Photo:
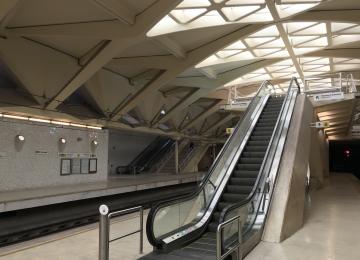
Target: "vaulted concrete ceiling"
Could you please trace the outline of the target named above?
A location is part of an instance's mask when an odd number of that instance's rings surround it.
[[[0,104],[0,111],[8,113],[18,113],[65,120],[72,120],[118,128],[129,128],[162,134],[218,137],[223,135],[225,127],[233,125],[240,114],[219,111],[220,105],[227,102],[227,86],[240,86],[248,96],[255,91],[262,80],[271,79],[280,93],[287,86],[287,82],[293,75],[302,79],[313,75],[343,71],[360,71],[360,2],[356,0],[335,0],[331,1],[313,0],[154,0],[76,0],[1,0],[0,5]]]

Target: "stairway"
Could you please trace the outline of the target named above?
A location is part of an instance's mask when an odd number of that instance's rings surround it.
[[[203,259],[204,256],[207,259],[215,259],[216,251],[216,233],[221,212],[227,206],[240,202],[246,198],[251,192],[255,183],[265,156],[265,154],[275,127],[284,99],[284,97],[270,97],[262,112],[258,121],[256,124],[248,142],[245,147],[244,151],[241,155],[225,189],[218,202],[217,207],[208,226],[207,231],[197,240],[183,248],[175,251],[173,255],[185,257],[182,259]]]

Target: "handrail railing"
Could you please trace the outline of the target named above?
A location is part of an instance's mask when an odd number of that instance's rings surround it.
[[[110,243],[138,233],[140,236],[140,240],[139,251],[141,255],[143,252],[143,207],[141,206],[126,209],[118,211],[112,212],[110,214],[108,206],[102,204],[99,208],[100,215],[99,222],[99,260],[109,260],[109,245]],[[110,219],[115,217],[122,216],[126,214],[134,213],[135,212],[140,212],[140,228],[137,230],[121,236],[116,238],[110,239]]]
[[[240,216],[236,216],[218,225],[216,237],[216,256],[217,260],[222,260],[224,259],[231,254],[236,251],[237,253],[237,259],[240,260],[242,259],[241,244],[242,240],[241,229],[241,225]],[[234,224],[232,223],[237,222],[237,233],[238,235],[236,240],[233,245],[229,248],[223,253],[223,247],[224,249],[223,242],[223,230],[228,226]]]
[[[196,151],[201,147],[201,144],[197,144],[197,145],[194,144],[192,148],[187,149],[187,151],[185,151],[186,154],[184,158],[179,163],[179,172],[181,172],[187,165],[187,164],[190,160],[195,152]]]
[[[247,204],[248,203],[252,200],[259,188],[260,180],[262,179],[265,162],[266,162],[269,155],[270,149],[272,145],[271,145],[274,139],[275,133],[279,130],[280,126],[280,122],[283,114],[284,114],[286,100],[284,100],[280,113],[275,126],[275,129],[269,143],[270,144],[267,149],[263,160],[264,163],[262,165],[259,171],[260,173],[258,175],[252,190],[248,196],[243,200],[241,202],[230,205],[223,210],[221,215],[220,220],[223,220],[227,212],[232,210],[232,209],[240,207]],[[293,78],[291,82],[286,95],[286,99],[288,98],[290,93],[292,83],[295,81],[297,85],[298,89],[299,92],[300,90],[296,78]]]
[[[236,126],[235,130],[226,142],[220,152],[217,156],[208,173],[200,184],[198,189],[194,193],[172,200],[164,201],[152,208],[149,214],[147,221],[147,233],[149,241],[153,246],[160,247],[162,245],[158,239],[154,236],[153,228],[155,217],[158,211],[162,208],[175,204],[185,202],[197,197],[204,188],[209,181],[214,171],[217,167],[223,156],[225,152],[229,147],[229,145],[233,143],[235,136],[239,135],[239,130],[241,123],[245,120],[240,120]],[[259,100],[257,98],[262,90],[265,90],[272,83],[265,81],[258,90],[255,97],[250,104],[243,118],[247,118],[249,121],[247,128],[253,125],[252,120],[254,121],[253,114],[258,105]],[[247,132],[247,130],[242,129],[241,136],[245,138],[243,131]],[[224,180],[219,180],[221,184]],[[208,211],[207,207],[204,211]],[[239,148],[239,143],[238,145],[237,151]],[[225,178],[226,173],[223,177]],[[241,139],[240,143],[242,143]],[[233,160],[233,158],[229,160]]]
[[[270,174],[271,170],[278,170],[278,166],[272,167],[277,150],[280,140],[284,146],[285,139],[281,139],[282,132],[286,121],[285,119],[288,118],[290,109],[291,101],[293,97],[292,91],[291,93],[293,83],[295,83],[297,88],[297,92],[295,96],[300,92],[299,85],[297,82],[296,78],[293,78],[291,82],[285,99],[280,112],[278,119],[276,123],[275,128],[265,155],[264,159],[254,186],[251,192],[246,199],[238,203],[230,205],[223,210],[220,216],[220,222],[223,222],[228,215],[236,210],[241,208],[248,204],[255,199],[255,195],[260,192],[264,190],[267,182],[268,182],[267,178]],[[254,211],[258,212],[261,205],[261,201],[266,199],[264,191],[262,196],[256,200],[259,201],[256,211],[254,207]],[[275,161],[277,164],[281,161],[279,159]],[[294,100],[292,104],[294,106]],[[281,157],[282,149],[280,155]],[[289,120],[287,123],[289,124]],[[254,222],[256,218],[255,216]]]

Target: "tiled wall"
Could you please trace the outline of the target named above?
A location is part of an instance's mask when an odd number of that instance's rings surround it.
[[[7,119],[2,119],[0,122],[0,191],[16,190],[63,185],[67,185],[92,182],[106,181],[108,173],[108,130],[92,130],[79,128],[61,127],[46,124],[25,122]],[[98,159],[98,170],[96,174],[80,174],[65,176],[60,176],[60,162],[59,153],[88,153],[95,154]],[[25,137],[25,142],[21,144],[15,141],[15,138],[19,133]],[[66,143],[63,147],[59,145],[59,138],[66,138]],[[91,145],[91,141],[95,139],[99,142],[98,146],[94,149]]]

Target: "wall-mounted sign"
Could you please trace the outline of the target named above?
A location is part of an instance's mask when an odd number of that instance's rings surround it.
[[[36,150],[35,153],[37,155],[47,155],[48,153],[48,151],[42,150]]]
[[[317,94],[313,96],[315,102],[316,101],[327,101],[336,100],[340,100],[344,99],[344,93],[342,92],[327,92],[329,93],[325,93]]]
[[[231,135],[233,133],[234,129],[235,128],[226,128],[226,134]]]
[[[67,175],[71,174],[71,159],[61,159],[61,170],[60,174],[63,175]]]
[[[330,127],[330,123],[327,121],[317,121],[319,122],[312,123],[311,122],[310,127],[313,127],[319,129],[324,129]]]
[[[221,106],[220,109],[225,110],[235,110],[242,111],[246,110],[249,105],[251,101],[249,100],[245,101],[234,101],[230,104],[226,104]]]
[[[64,158],[95,158],[96,156],[95,154],[87,153],[59,153],[59,157]]]

